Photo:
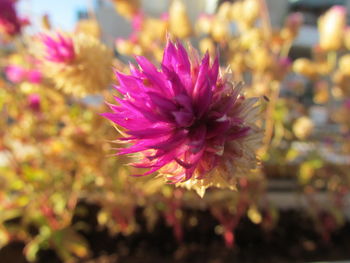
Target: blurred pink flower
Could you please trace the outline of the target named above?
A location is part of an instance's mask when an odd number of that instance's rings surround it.
[[[75,57],[75,53],[73,40],[69,37],[68,36],[66,37],[59,33],[57,33],[55,37],[43,34],[41,35],[41,39],[46,48],[46,54],[45,58],[50,61],[52,62],[61,63],[68,63],[72,61]]]
[[[133,16],[132,21],[132,27],[133,31],[137,31],[137,32],[142,30],[142,26],[144,21],[144,17],[145,19],[143,12],[139,12]]]
[[[31,25],[31,22],[29,18],[27,17],[21,17],[19,20],[22,27],[28,26]]]
[[[161,20],[166,21],[170,20],[169,19],[169,13],[167,12],[165,12],[161,14]]]
[[[28,70],[20,66],[14,65],[10,65],[5,69],[5,73],[8,80],[14,83],[20,83],[26,81],[27,81],[33,84],[39,84],[42,80],[42,73],[39,71],[35,69]]]
[[[41,108],[41,100],[39,95],[37,94],[33,94],[29,95],[27,99],[28,103],[28,107],[32,110],[36,112],[39,112]]]
[[[15,7],[15,1],[11,0],[0,0],[0,33],[2,32],[7,35],[13,36],[21,32],[21,23],[17,15]]]
[[[5,73],[8,80],[14,83],[19,83],[23,81],[25,79],[26,75],[26,70],[23,68],[19,66],[13,65],[9,65],[7,68],[6,66]]]
[[[42,79],[42,73],[40,71],[33,69],[35,70],[28,70],[27,75],[27,79],[30,83],[37,84],[41,83]]]
[[[286,26],[287,27],[294,31],[297,31],[303,23],[304,19],[303,14],[299,12],[295,12],[297,13],[291,13],[291,14],[287,16],[285,24]]]
[[[344,103],[345,108],[349,110],[350,110],[350,99],[347,99]]]
[[[246,149],[242,149],[240,141],[253,131],[253,127],[246,122],[250,111],[256,100],[245,99],[240,93],[241,88],[234,85],[230,80],[232,73],[220,74],[218,57],[211,65],[208,52],[200,62],[197,51],[191,50],[189,55],[183,46],[179,43],[174,44],[168,40],[160,70],[144,57],[137,56],[136,60],[140,68],[130,66],[131,75],[115,72],[120,83],[115,88],[122,94],[123,98],[115,98],[119,105],[110,105],[113,112],[101,114],[125,129],[126,137],[119,141],[131,144],[130,148],[119,149],[119,154],[141,154],[141,160],[131,165],[140,168],[146,168],[150,170],[139,176],[147,175],[159,170],[173,183],[184,182],[190,179],[202,179],[217,166],[222,167],[215,173],[229,181],[233,178],[232,169],[236,169],[233,164],[235,159],[244,157]],[[248,169],[249,164],[245,164],[243,169]]]

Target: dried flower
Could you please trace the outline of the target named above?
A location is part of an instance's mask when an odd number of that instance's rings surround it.
[[[242,18],[246,24],[251,25],[258,19],[261,8],[258,0],[245,0],[242,5]]]
[[[350,76],[350,54],[347,54],[343,56],[339,59],[339,70],[346,75]]]
[[[52,27],[49,15],[48,14],[44,14],[41,18],[41,25],[43,29],[47,30],[51,30]]]
[[[40,36],[44,46],[45,54],[42,59],[42,70],[46,76],[52,79],[58,88],[62,89],[64,92],[78,96],[82,96],[88,94],[95,93],[108,87],[111,81],[112,55],[111,51],[97,39],[89,35],[79,34],[72,36],[63,36],[60,34],[56,34],[56,37],[46,36]]]
[[[15,7],[15,1],[11,0],[0,0],[0,33],[2,33],[7,36],[13,36],[21,32],[21,23],[17,15]]]
[[[182,39],[185,38],[189,37],[192,33],[192,27],[189,18],[187,14],[186,6],[184,4],[182,0],[174,0],[171,5],[169,9],[169,21],[170,31],[174,36]]]
[[[138,0],[112,0],[114,4],[115,8],[116,11],[121,15],[127,18],[131,18],[139,11],[140,5],[140,1]]]
[[[314,124],[312,120],[308,117],[307,116],[303,116],[303,117],[298,118],[295,122],[293,126],[293,131],[296,137],[300,139],[305,139],[309,137],[313,131],[314,129]]]
[[[296,60],[295,61],[293,64],[293,71],[304,76],[311,78],[315,77],[317,73],[313,62],[311,60],[304,58],[300,58]]]
[[[217,19],[213,19],[211,31],[211,35],[213,39],[214,40],[218,42],[227,42],[229,38],[230,34],[229,22],[225,20],[219,18]]]
[[[199,49],[203,54],[207,52],[209,52],[210,55],[213,56],[215,55],[216,49],[215,44],[211,38],[203,38],[199,43]]]
[[[127,39],[121,38],[117,38],[115,42],[115,47],[118,52],[123,55],[132,55],[134,52],[135,47],[135,43],[133,43],[133,41]]]
[[[256,156],[254,151],[259,145],[262,135],[259,128],[254,124],[258,114],[258,108],[254,105],[258,100],[245,98],[241,93],[241,86],[233,84],[231,80],[232,72],[226,71],[223,75],[220,71],[218,57],[210,66],[210,60],[208,52],[201,61],[195,50],[191,49],[189,56],[183,46],[179,43],[174,44],[169,41],[165,50],[160,71],[144,57],[135,57],[141,69],[130,66],[131,76],[116,72],[120,85],[115,88],[122,94],[123,98],[115,98],[119,105],[109,105],[114,112],[102,114],[107,118],[125,129],[125,136],[119,141],[132,144],[129,148],[121,149],[118,154],[134,154],[142,159],[132,165],[139,168],[148,168],[147,172],[137,176],[145,176],[157,171],[171,182],[190,188],[194,188],[200,195],[204,194],[206,188],[210,186],[235,188],[236,176],[245,175],[256,165]]]
[[[320,45],[321,48],[327,51],[331,51],[339,49],[343,43],[343,36],[346,24],[346,8],[341,6],[334,6],[326,12],[319,20]]]
[[[287,17],[285,21],[285,25],[281,32],[282,36],[285,40],[291,41],[298,35],[299,31],[300,28],[303,23],[304,18],[303,17],[302,13],[297,12],[289,15]]]
[[[80,20],[79,20],[75,27],[75,32],[79,34],[79,33],[83,33],[84,34],[89,35],[98,39],[101,37],[101,29],[98,22],[97,23],[96,19],[82,19]]]
[[[211,32],[213,19],[214,17],[211,15],[205,14],[201,14],[198,19],[196,25],[196,31],[201,34],[208,34]]]

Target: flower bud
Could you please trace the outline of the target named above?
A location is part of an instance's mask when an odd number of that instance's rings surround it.
[[[228,39],[230,35],[230,33],[228,21],[221,19],[217,18],[219,19],[215,19],[212,24],[212,29],[211,34],[213,39],[218,42],[226,42]]]
[[[133,51],[135,45],[129,40],[120,38],[118,38],[115,42],[115,46],[117,51],[122,55],[132,55]]]
[[[30,96],[29,94],[27,101],[28,99],[28,106],[31,110],[35,112],[39,112],[41,108],[41,100],[39,95],[37,94],[31,94]]]
[[[254,23],[259,16],[259,13],[261,8],[258,1],[256,0],[246,0],[243,2],[242,9],[242,15],[241,13],[242,18],[246,24],[251,25]]]
[[[78,33],[83,33],[90,36],[97,38],[100,38],[101,34],[101,30],[99,25],[97,21],[94,19],[81,19],[76,25],[75,31]]]
[[[294,123],[293,127],[293,131],[296,137],[301,140],[306,139],[312,134],[314,127],[314,125],[312,121],[309,117],[305,116],[298,118]]]
[[[289,72],[291,65],[291,60],[288,58],[276,58],[276,60],[274,64],[273,62],[272,74],[274,79],[282,81],[285,77],[288,72]]]
[[[314,94],[313,99],[314,103],[319,104],[324,104],[328,102],[330,97],[329,90],[329,84],[325,81],[321,81],[323,80],[316,82],[314,86]]]
[[[340,89],[342,97],[343,96],[349,97],[350,95],[350,75],[345,74],[339,70],[338,70],[333,74],[332,79],[332,80]]]
[[[272,57],[271,55],[266,48],[260,47],[253,49],[252,52],[251,62],[255,70],[262,72],[268,69],[272,64]]]
[[[138,13],[140,8],[140,1],[138,0],[113,0],[115,9],[118,13],[126,18],[131,19],[134,15]]]
[[[240,52],[238,52],[234,54],[230,60],[230,67],[231,67],[233,72],[238,73],[242,73],[245,69],[246,71],[246,64],[245,57],[244,53]]]
[[[320,47],[327,51],[333,51],[338,49],[342,46],[344,30],[346,25],[346,11],[345,7],[339,6],[335,6],[330,9],[319,19],[318,24],[319,31],[320,37]]]
[[[198,19],[196,25],[196,31],[200,34],[209,34],[211,30],[212,26],[213,17],[209,15],[205,14],[201,14]]]
[[[169,11],[169,21],[170,31],[174,36],[179,38],[181,39],[189,37],[192,33],[192,28],[187,12],[186,8],[182,0],[174,0],[171,5]]]
[[[34,70],[28,70],[27,74],[27,78],[28,82],[32,83],[33,84],[38,84],[42,82],[42,73],[38,70],[32,69]]]
[[[282,37],[287,40],[292,40],[298,35],[299,31],[300,28],[303,22],[303,16],[302,14],[297,12],[298,13],[293,13],[291,14],[286,18],[284,30],[283,28],[282,33]]]
[[[237,1],[238,2],[234,2],[231,6],[230,13],[230,17],[232,20],[236,20],[236,21],[240,20],[242,15],[243,9],[243,2]]]
[[[300,58],[296,60],[295,60],[293,64],[293,70],[294,72],[310,78],[314,77],[316,75],[316,71],[314,66],[312,62],[308,59],[304,58]]]
[[[215,45],[212,39],[210,38],[203,38],[199,43],[199,48],[201,52],[201,53],[205,54],[208,51],[211,56],[215,55],[215,49],[216,51]]]
[[[217,17],[224,20],[230,20],[231,14],[230,15],[231,11],[231,3],[229,2],[225,2],[221,4],[218,9],[217,13]]]
[[[249,49],[253,48],[260,43],[263,37],[261,30],[260,30],[256,28],[251,28],[251,29],[247,31],[243,34],[240,37],[240,43],[242,48],[245,49]]]
[[[346,27],[344,34],[344,44],[347,49],[350,50],[350,27]]]
[[[25,69],[19,66],[15,65],[10,65],[5,68],[5,70],[6,78],[10,81],[14,83],[18,83],[22,82],[25,78],[26,77],[26,73]]]
[[[346,75],[350,76],[350,54],[349,54],[342,56],[339,60],[339,70]]]
[[[43,29],[47,30],[51,30],[52,26],[51,25],[50,18],[48,14],[46,14],[42,16],[41,20],[41,24],[43,28]]]

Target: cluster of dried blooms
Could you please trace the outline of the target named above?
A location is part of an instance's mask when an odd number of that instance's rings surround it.
[[[310,210],[324,238],[329,238],[329,233],[342,223],[350,181],[346,156],[350,153],[349,86],[350,82],[349,33],[345,23],[346,13],[343,7],[334,7],[321,17],[319,24],[320,42],[313,50],[313,59],[301,58],[291,62],[288,55],[303,22],[301,13],[291,14],[281,29],[272,29],[264,1],[244,0],[220,5],[215,14],[201,14],[193,24],[188,17],[185,1],[173,0],[167,13],[158,18],[149,16],[143,10],[139,0],[113,0],[116,11],[131,23],[133,30],[129,38],[115,40],[116,55],[99,39],[102,31],[94,18],[78,21],[74,32],[62,32],[52,28],[47,15],[42,18],[42,33],[27,35],[24,28],[29,22],[17,15],[14,0],[0,0],[0,123],[3,128],[0,133],[0,247],[14,240],[26,242],[24,252],[28,260],[34,261],[39,250],[49,246],[65,261],[91,256],[88,244],[78,232],[79,226],[72,224],[73,216],[85,212],[79,210],[79,201],[96,203],[100,208],[97,218],[99,224],[112,232],[126,235],[136,232],[139,226],[134,214],[141,207],[151,232],[158,218],[162,218],[173,228],[175,238],[181,243],[184,224],[196,225],[197,219],[184,223],[183,208],[207,209],[220,224],[219,231],[228,247],[234,246],[234,230],[241,218],[245,216],[268,231],[272,229],[278,218],[276,210],[266,191],[266,180],[278,175],[289,176],[298,180],[301,188],[307,194]],[[329,195],[330,207],[318,206],[311,195],[326,190]],[[326,123],[337,128],[335,132],[323,132],[323,125],[317,122],[326,112]],[[318,216],[327,209],[327,221]],[[200,54],[190,44],[197,43]],[[128,59],[136,63],[125,64]],[[20,223],[9,224],[14,219]]]

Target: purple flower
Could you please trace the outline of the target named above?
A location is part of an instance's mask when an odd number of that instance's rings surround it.
[[[28,70],[27,74],[27,78],[30,83],[37,84],[41,83],[42,79],[42,73],[38,70],[32,69],[34,70]]]
[[[19,66],[13,65],[9,65],[5,70],[6,78],[10,81],[14,83],[19,83],[23,81],[26,77],[27,72],[26,71],[25,69]]]
[[[28,70],[20,66],[14,65],[10,65],[5,69],[5,73],[8,80],[14,83],[20,83],[26,81],[27,81],[33,84],[39,84],[42,80],[42,73],[39,71],[35,69]]]
[[[11,0],[0,0],[0,33],[2,32],[6,34],[7,35],[13,36],[21,32],[21,23],[17,15],[15,7],[15,1]]]
[[[39,112],[41,108],[41,100],[39,95],[37,94],[33,94],[29,95],[27,99],[28,103],[28,107],[33,111],[35,112]]]
[[[119,105],[109,105],[113,112],[102,114],[107,118],[124,129],[126,137],[120,139],[121,142],[129,143],[131,147],[119,149],[119,154],[134,154],[141,157],[138,162],[131,164],[136,167],[149,169],[145,173],[136,176],[147,175],[157,171],[166,176],[168,180],[174,183],[181,183],[190,181],[194,184],[200,183],[204,189],[210,185],[221,186],[232,187],[234,175],[238,174],[238,169],[243,170],[251,168],[251,163],[245,161],[253,159],[256,163],[255,154],[250,151],[255,145],[244,148],[246,141],[257,129],[251,121],[251,117],[256,115],[255,99],[247,99],[240,94],[241,87],[233,84],[230,80],[232,72],[221,74],[217,57],[211,64],[208,52],[200,62],[197,52],[191,48],[189,55],[184,47],[179,43],[174,44],[169,41],[166,47],[160,70],[144,57],[135,57],[139,67],[130,66],[130,76],[116,71],[119,84],[116,88],[123,98],[115,98]],[[240,167],[244,161],[244,167]]]
[[[138,13],[134,15],[131,22],[133,31],[136,32],[138,32],[142,30],[143,22],[144,24],[145,17],[143,13],[144,12],[138,12]]]
[[[46,48],[46,54],[45,58],[49,61],[57,63],[68,63],[75,59],[75,53],[73,40],[69,37],[65,37],[57,32],[56,37],[53,37],[45,34],[41,35],[41,39]]]

